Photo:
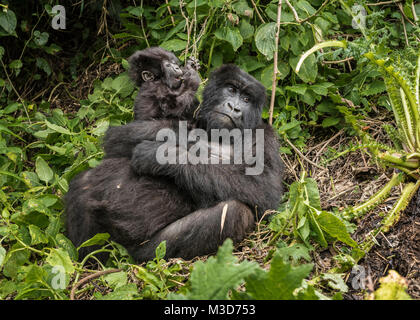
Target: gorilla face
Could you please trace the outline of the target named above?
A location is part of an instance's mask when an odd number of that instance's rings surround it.
[[[181,85],[183,80],[183,76],[184,72],[180,68],[178,59],[176,59],[171,60],[163,60],[161,65],[161,69],[163,73],[163,82],[171,89],[178,89]]]
[[[206,121],[207,130],[224,128],[231,129],[235,128],[244,129],[253,129],[261,122],[261,112],[266,100],[265,89],[260,82],[234,65],[224,65],[211,74],[209,83],[206,87],[203,93],[203,100],[202,109],[200,112],[200,119]]]

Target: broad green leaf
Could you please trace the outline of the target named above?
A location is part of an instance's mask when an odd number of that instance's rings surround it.
[[[127,73],[124,73],[112,80],[111,87],[116,91],[117,91],[120,96],[124,98],[128,96],[129,94],[133,92],[134,88],[133,82],[132,82]]]
[[[252,38],[252,37],[254,33],[254,26],[253,26],[248,22],[244,19],[241,19],[239,26],[239,28],[242,38],[245,40]]]
[[[252,299],[263,300],[294,300],[298,298],[294,295],[294,291],[302,286],[302,282],[309,274],[313,267],[313,264],[305,264],[295,267],[288,263],[284,262],[282,257],[278,254],[275,254],[271,262],[270,270],[268,272],[261,269],[247,277],[245,286],[246,292]]]
[[[160,47],[169,51],[176,52],[180,51],[185,49],[187,45],[187,41],[186,41],[179,39],[171,39],[160,44]]]
[[[117,288],[126,285],[128,280],[127,278],[127,274],[125,271],[121,271],[119,272],[115,272],[104,276],[105,281],[107,282],[109,286],[116,289]]]
[[[243,41],[243,39],[240,32],[237,28],[232,28],[227,26],[216,30],[214,34],[216,38],[229,42],[232,46],[234,51],[238,51],[236,50],[242,45]]]
[[[158,246],[155,251],[156,259],[164,259],[164,258],[166,254],[166,241],[162,241]]]
[[[54,248],[50,248],[50,252],[47,257],[46,260],[47,263],[54,267],[55,266],[64,268],[65,272],[69,274],[74,272],[74,267],[70,258],[69,254],[64,249],[60,248],[56,249]]]
[[[42,158],[41,157],[37,157],[35,164],[35,170],[40,180],[47,182],[51,181],[53,178],[53,173],[52,169],[48,166],[47,162]]]
[[[17,22],[16,17],[13,11],[9,9],[6,11],[0,10],[0,26],[9,34],[13,34],[13,33],[15,30]]]
[[[44,120],[44,121],[48,128],[56,132],[63,134],[70,135],[74,135],[74,133],[70,132],[68,129],[58,125],[51,123],[47,120]]]
[[[231,240],[227,239],[218,251],[217,256],[211,257],[205,262],[200,261],[196,262],[190,278],[191,284],[191,290],[184,295],[170,295],[169,299],[189,299],[193,300],[200,299],[218,300],[227,299],[229,291],[236,288],[242,283],[244,278],[252,274],[258,269],[258,265],[254,262],[245,261],[238,263],[237,258],[232,255],[233,245]]]
[[[322,211],[316,218],[316,219],[320,226],[322,230],[323,230],[331,236],[337,239],[342,242],[347,244],[352,247],[358,247],[357,243],[351,238],[347,230],[345,225],[339,218],[335,216],[331,213],[326,211]]]
[[[28,227],[30,235],[31,235],[31,245],[36,245],[42,243],[48,243],[48,238],[42,230],[35,225],[29,225]]]
[[[261,25],[256,32],[255,37],[255,43],[258,50],[264,55],[265,55],[268,60],[271,60],[273,57],[275,49],[276,23],[272,22]]]
[[[309,57],[305,59],[301,66],[299,71],[297,74],[300,79],[306,83],[311,82],[311,83],[315,82],[318,71],[318,68],[315,56],[314,55],[310,55]],[[295,57],[291,56],[289,59],[290,66],[295,70],[299,60],[299,57]]]
[[[328,281],[328,285],[333,289],[338,290],[341,292],[345,293],[348,291],[348,287],[343,279],[343,274],[330,273],[326,273],[322,275],[322,279],[326,280]]]
[[[34,37],[33,39],[35,43],[39,46],[43,46],[47,43],[49,38],[49,34],[46,32],[41,32],[37,30],[35,31],[34,32]]]
[[[303,181],[305,182],[304,186],[305,190],[305,196],[307,197],[308,203],[311,206],[321,211],[320,196],[317,183],[313,178],[308,178],[308,177]]]
[[[107,233],[99,233],[97,234],[88,240],[82,243],[77,249],[78,250],[81,248],[94,245],[102,245],[109,239],[110,235]]]
[[[286,86],[285,89],[299,94],[302,95],[304,95],[307,89],[307,85],[305,84],[297,84],[293,86]]]
[[[78,254],[77,249],[76,249],[71,241],[61,233],[58,233],[55,238],[58,246],[66,251],[68,251],[67,252],[72,260],[77,260],[78,258]]]
[[[341,119],[340,118],[332,117],[328,117],[324,119],[322,123],[322,127],[326,128],[327,127],[333,126],[339,123]]]

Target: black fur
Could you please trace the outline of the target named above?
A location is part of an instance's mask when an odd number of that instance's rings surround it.
[[[191,119],[194,111],[198,105],[198,100],[194,97],[201,80],[196,70],[198,67],[195,60],[188,60],[186,66],[181,68],[183,73],[181,85],[175,89],[171,88],[171,83],[175,80],[171,76],[165,77],[165,71],[164,62],[168,61],[175,64],[179,64],[178,58],[172,53],[158,47],[154,47],[135,52],[128,60],[130,66],[129,71],[130,76],[140,88],[134,104],[134,120],[145,120],[169,118],[184,119]],[[155,76],[153,81],[144,81],[141,76],[143,71],[149,71]]]
[[[203,165],[161,165],[156,162],[156,151],[161,143],[154,140],[159,128],[171,127],[175,123],[171,120],[147,121],[129,124],[120,138],[131,141],[124,146],[137,143],[131,160],[127,158],[109,158],[97,167],[81,174],[72,181],[66,198],[67,228],[68,236],[77,246],[98,232],[108,232],[112,239],[124,245],[136,261],[141,262],[153,258],[155,247],[163,240],[167,240],[167,250],[166,257],[181,257],[186,259],[215,252],[220,244],[227,238],[231,238],[236,243],[240,242],[253,227],[255,222],[254,207],[260,216],[265,210],[277,208],[282,192],[283,166],[278,153],[279,146],[276,135],[271,127],[261,121],[261,111],[266,99],[264,87],[256,80],[235,66],[224,66],[212,73],[203,95],[203,103],[200,112],[198,126],[204,129],[209,129],[212,123],[219,123],[214,108],[223,103],[221,93],[226,85],[233,83],[242,91],[251,96],[252,108],[243,117],[240,129],[264,129],[264,172],[257,176],[245,175],[246,165]],[[79,255],[84,256],[91,248],[83,248]],[[221,221],[224,208],[226,212],[223,227]],[[124,136],[131,133],[135,138]]]

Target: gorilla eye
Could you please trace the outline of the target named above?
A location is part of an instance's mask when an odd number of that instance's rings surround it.
[[[250,101],[249,97],[244,97],[243,100],[244,102],[248,103]]]
[[[235,93],[236,92],[236,88],[232,86],[230,86],[229,85],[228,90],[230,93]]]

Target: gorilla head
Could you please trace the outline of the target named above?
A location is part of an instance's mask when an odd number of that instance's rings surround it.
[[[134,53],[128,60],[130,67],[129,72],[130,76],[137,85],[140,86],[145,82],[161,80],[169,89],[176,89],[181,86],[183,78],[183,71],[179,65],[180,63],[178,59],[174,54],[159,47],[152,47]]]
[[[192,119],[194,111],[199,103],[195,95],[201,81],[200,77],[197,71],[199,68],[198,60],[190,57],[186,62],[185,66],[180,67],[178,58],[174,54],[159,47],[152,47],[140,51],[136,51],[129,59],[129,74],[131,78],[140,88],[134,103],[134,120],[166,119],[172,118],[181,119]]]
[[[224,128],[231,129],[235,128],[244,129],[254,129],[261,121],[261,113],[266,101],[266,95],[264,86],[254,78],[235,65],[224,65],[213,72],[210,77],[209,83],[205,88],[203,94],[203,100],[199,117],[201,121],[205,121],[207,130]]]

